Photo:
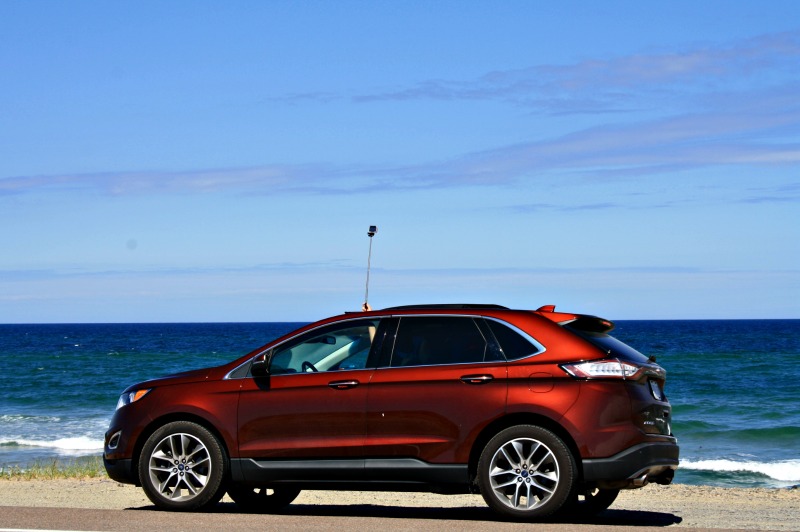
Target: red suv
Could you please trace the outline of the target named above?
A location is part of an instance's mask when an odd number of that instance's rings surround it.
[[[231,363],[136,384],[123,392],[105,438],[104,462],[111,479],[141,485],[155,506],[176,510],[198,510],[217,503],[225,492],[245,510],[273,511],[290,504],[302,489],[426,491],[441,493],[480,493],[491,508],[507,517],[526,519],[543,517],[561,511],[596,513],[610,506],[620,489],[641,487],[650,482],[670,484],[678,463],[678,447],[670,427],[671,408],[664,393],[665,371],[652,360],[608,334],[614,324],[598,317],[558,312],[550,305],[534,311],[512,310],[494,305],[422,305],[346,314],[313,323],[272,342]]]

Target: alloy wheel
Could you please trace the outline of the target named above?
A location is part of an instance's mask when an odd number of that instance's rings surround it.
[[[489,467],[490,486],[498,500],[510,508],[524,511],[531,510],[543,505],[553,496],[559,481],[559,467],[555,456],[551,450],[540,441],[530,438],[517,438],[504,443],[492,456]]]
[[[156,444],[149,458],[148,470],[151,483],[163,497],[169,500],[179,502],[188,501],[198,496],[206,486],[213,467],[208,449],[199,438],[187,433],[177,433],[168,435]]]

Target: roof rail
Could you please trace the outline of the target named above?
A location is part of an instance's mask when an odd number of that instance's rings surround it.
[[[482,309],[508,309],[508,308],[500,305],[492,304],[421,304],[417,305],[408,305],[389,307],[382,310],[417,310],[434,309],[457,310]]]

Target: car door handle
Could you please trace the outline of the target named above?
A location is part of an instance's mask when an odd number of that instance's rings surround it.
[[[343,381],[333,381],[327,384],[329,387],[340,390],[349,389],[357,386],[360,384],[358,380],[345,380]]]
[[[467,375],[460,378],[461,381],[468,384],[485,384],[493,380],[494,376],[486,374],[482,374],[480,375]]]

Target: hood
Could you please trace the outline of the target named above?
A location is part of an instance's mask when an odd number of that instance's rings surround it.
[[[124,393],[138,389],[181,384],[203,381],[208,379],[211,373],[214,368],[201,368],[201,369],[186,371],[142,382],[129,386]]]

